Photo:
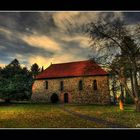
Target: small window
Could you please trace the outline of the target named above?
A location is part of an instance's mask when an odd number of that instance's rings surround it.
[[[97,80],[94,80],[93,83],[93,89],[96,90],[97,90]]]
[[[46,81],[46,89],[48,89],[48,81]]]
[[[83,84],[81,79],[79,82],[79,90],[82,90],[83,88]]]
[[[63,88],[64,85],[62,80],[60,83],[60,90],[63,91],[63,90],[64,86]]]

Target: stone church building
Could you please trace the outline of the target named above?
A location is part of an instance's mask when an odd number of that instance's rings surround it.
[[[91,60],[85,60],[87,61],[70,62],[66,63],[52,64],[46,69],[38,75],[36,76],[35,81],[32,87],[32,101],[39,102],[51,102],[51,98],[55,93],[58,97],[60,103],[66,103],[97,104],[108,104],[110,103],[109,82],[108,73],[104,70],[95,62]]]

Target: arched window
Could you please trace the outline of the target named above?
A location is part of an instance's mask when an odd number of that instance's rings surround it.
[[[60,84],[60,90],[63,91],[64,87],[63,81],[61,81]]]
[[[97,80],[94,80],[93,83],[93,89],[96,90],[97,90]]]
[[[82,90],[83,88],[83,84],[81,79],[79,82],[79,90]]]
[[[46,89],[48,89],[48,81],[46,81]]]

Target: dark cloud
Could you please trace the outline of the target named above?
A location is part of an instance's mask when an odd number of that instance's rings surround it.
[[[129,24],[135,24],[140,23],[140,12],[125,12],[123,13],[124,17],[124,20]]]
[[[1,12],[0,15],[0,27],[4,27],[8,29],[9,30],[14,31],[14,30],[26,33],[32,33],[25,29],[27,29],[27,28],[32,31],[35,31],[33,30],[43,33],[49,33],[52,28],[54,29],[57,28],[54,21],[51,13],[44,13],[44,14],[40,12],[8,12],[4,13],[6,12]]]
[[[52,28],[55,29],[56,27],[53,19],[52,14],[46,13],[43,15],[40,13],[34,13],[30,12],[32,13],[20,13],[20,15],[18,19],[19,26],[19,30],[22,31],[23,31],[27,28],[29,28],[29,30],[34,31],[34,30],[39,32],[42,33],[48,34],[51,30]]]
[[[0,52],[0,60],[6,63],[11,61],[12,58],[17,55],[17,54],[22,55],[28,58],[29,56],[36,55],[40,55],[45,57],[49,57],[54,54],[50,51],[48,50],[47,52],[46,50],[42,48],[38,48],[34,46],[32,46],[28,44],[19,38],[17,33],[24,34],[33,34],[32,30],[33,31],[37,31],[36,32],[44,34],[47,33],[47,34],[50,33],[51,28],[56,28],[53,19],[51,15],[46,13],[46,18],[43,18],[41,14],[42,13],[35,13],[29,12],[31,13],[25,12],[1,12],[0,15],[0,29],[3,29],[7,31],[5,32],[1,31],[0,32],[0,46],[4,47],[4,49],[1,49]],[[9,32],[11,32],[11,34],[6,33]]]
[[[100,18],[103,17],[105,19],[109,20],[109,21],[116,18],[116,17],[120,18],[119,17],[123,19],[127,24],[135,24],[140,23],[140,12],[108,12],[110,13],[105,12],[101,12],[99,16]]]

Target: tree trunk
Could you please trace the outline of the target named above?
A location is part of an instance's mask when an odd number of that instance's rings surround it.
[[[131,87],[133,95],[134,95],[134,84],[132,74],[132,70],[130,70],[130,75]]]
[[[127,84],[121,81],[120,81],[125,88],[125,89],[130,96],[134,99],[136,107],[136,111],[139,112],[140,112],[140,101],[139,97],[135,97],[131,92],[128,87]]]
[[[113,91],[113,102],[115,106],[116,104],[116,93],[117,92]]]
[[[136,111],[139,112],[140,112],[140,100],[139,95],[138,91],[139,93],[138,88],[137,74],[137,68],[135,63],[134,62],[133,70],[133,74],[132,74],[134,85],[134,91],[135,97]]]
[[[121,97],[123,104],[124,102],[124,90],[122,84],[120,84],[121,92]]]
[[[133,78],[133,80],[134,84],[133,82],[134,89],[134,93],[137,98],[139,98],[138,95],[138,86],[137,77],[137,73],[135,69],[132,76]]]
[[[111,79],[113,80],[112,84],[112,88],[113,98],[113,104],[116,105],[116,92],[115,87],[116,83],[115,78]]]
[[[127,84],[125,80],[122,80],[122,78],[119,78],[119,80],[122,85],[125,89],[128,94],[133,98],[131,99],[135,99],[135,97],[130,89],[129,89]]]
[[[139,112],[140,112],[140,100],[139,100],[135,102],[136,106],[136,111]]]

